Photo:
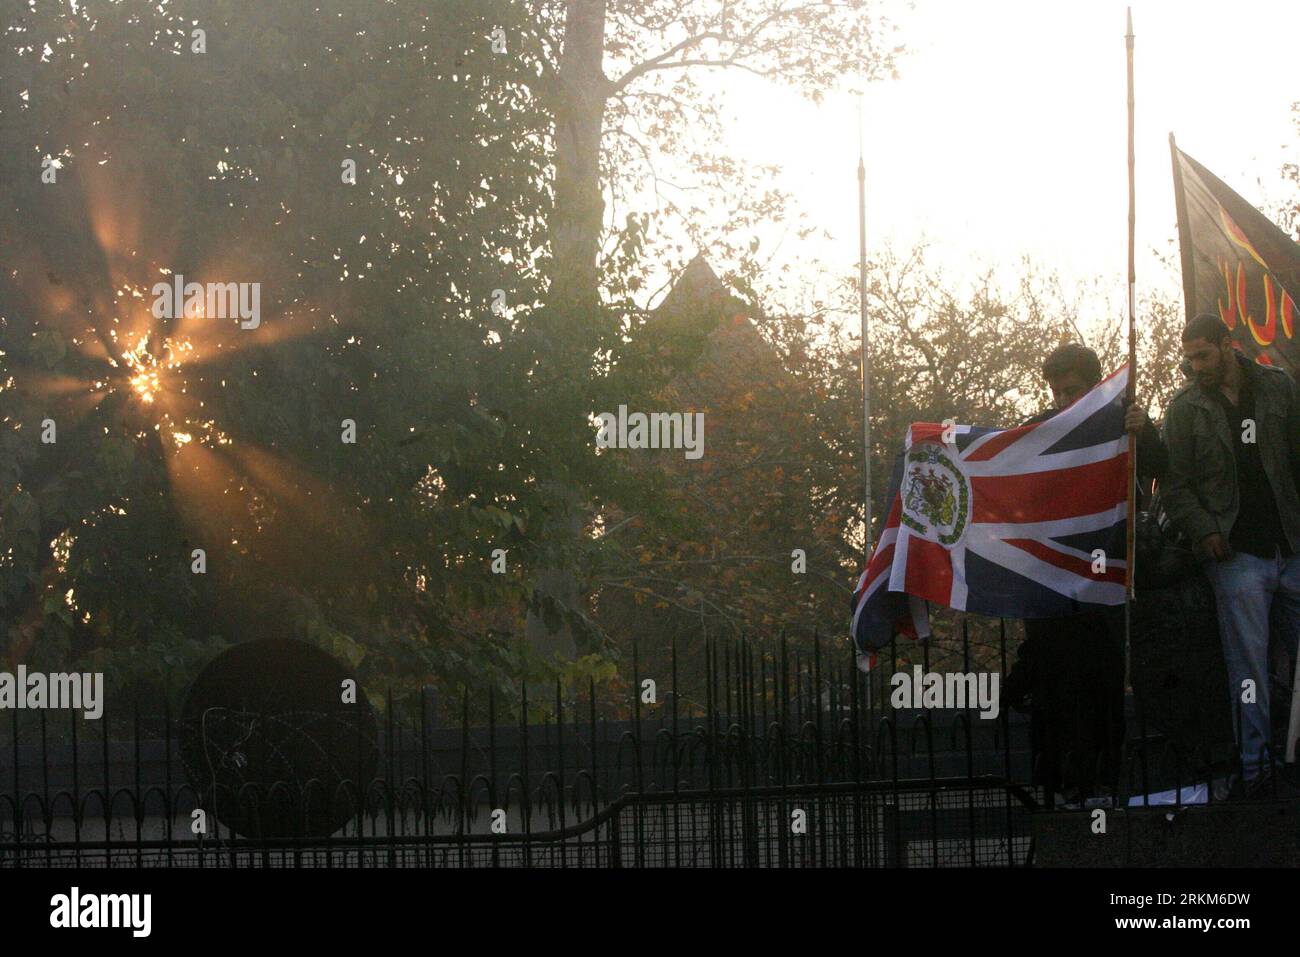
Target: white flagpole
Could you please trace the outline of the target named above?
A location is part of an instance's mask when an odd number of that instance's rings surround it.
[[[859,162],[857,171],[859,200],[859,281],[862,352],[861,360],[862,370],[864,465],[864,543],[865,561],[870,561],[872,536],[871,455],[870,426],[870,394],[871,388],[869,354],[869,320],[866,293],[867,272],[866,259],[866,221],[865,170],[862,137],[862,99],[859,93],[858,111],[859,115]]]
[[[1135,185],[1134,120],[1134,40],[1131,7],[1126,11],[1127,109],[1128,225],[1128,360],[1129,368],[1126,395],[1131,406],[1136,400],[1137,373],[1135,319]],[[1127,512],[1125,631],[1125,682],[1127,687],[1131,682],[1131,607],[1134,595],[1135,556],[1136,486],[1136,435],[1130,431],[1128,435],[1129,466]]]
[[[866,223],[865,168],[863,148],[862,93],[858,98],[859,160],[857,171],[859,208],[859,294],[860,301],[864,468],[864,569],[870,561],[872,546],[871,444],[870,437],[870,394],[871,388],[869,354],[869,320],[866,295],[867,270],[866,263]],[[866,708],[871,708],[872,686],[869,680],[866,684]],[[863,667],[863,658],[859,657],[859,668]]]

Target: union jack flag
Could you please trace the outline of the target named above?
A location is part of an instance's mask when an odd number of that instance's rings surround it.
[[[918,422],[909,429],[904,450],[895,465],[888,519],[852,597],[854,639],[864,668],[874,661],[874,651],[887,645],[896,633],[916,639],[928,636],[925,601],[993,617],[1048,618],[1073,614],[1081,603],[1116,605],[1125,603],[1128,446],[1122,405],[1129,374],[1125,365],[1059,414],[1045,420],[1006,430]]]

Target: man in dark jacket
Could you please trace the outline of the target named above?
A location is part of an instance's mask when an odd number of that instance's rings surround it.
[[[1016,667],[1008,678],[1007,692],[1011,705],[1030,712],[1034,781],[1046,787],[1048,794],[1065,793],[1067,800],[1080,802],[1097,793],[1099,785],[1117,782],[1124,736],[1124,682],[1125,676],[1123,607],[1112,608],[1089,608],[1064,618],[1025,620],[1026,638],[1020,648]],[[1054,407],[1028,420],[1027,424],[1048,420],[1090,391],[1101,379],[1100,361],[1092,350],[1078,344],[1066,344],[1053,351],[1044,362],[1043,373],[1052,392]],[[1138,435],[1138,466],[1141,475],[1156,477],[1164,471],[1167,456],[1159,435],[1144,411],[1135,405],[1126,411],[1125,427]]]
[[[1230,702],[1247,795],[1261,792],[1268,783],[1271,754],[1269,671],[1270,614],[1286,650],[1294,659],[1300,628],[1300,497],[1295,472],[1300,459],[1300,390],[1284,371],[1250,362],[1234,348],[1227,327],[1214,315],[1199,315],[1187,324],[1182,336],[1184,354],[1194,376],[1171,400],[1164,427],[1171,463],[1161,494],[1171,521],[1198,550],[1215,593],[1220,633],[1228,673]]]

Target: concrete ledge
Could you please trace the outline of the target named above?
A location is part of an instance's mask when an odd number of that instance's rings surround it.
[[[1300,801],[1281,799],[1174,808],[1131,808],[1105,811],[1105,833],[1094,833],[1094,811],[1040,811],[1029,816],[1034,840],[1033,865],[1042,867],[1300,867]]]

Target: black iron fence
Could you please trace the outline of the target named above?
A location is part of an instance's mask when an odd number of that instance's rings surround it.
[[[459,867],[758,866],[1018,866],[1031,856],[1029,814],[1055,802],[1037,782],[1029,720],[1000,701],[995,718],[982,716],[974,700],[955,708],[899,707],[890,700],[898,648],[867,676],[838,641],[830,654],[816,637],[807,647],[746,641],[704,640],[703,691],[679,697],[676,642],[669,649],[667,681],[648,694],[634,656],[626,703],[612,715],[599,706],[594,681],[580,695],[558,683],[548,689],[539,721],[539,689],[520,683],[518,700],[506,707],[488,691],[485,721],[470,723],[471,695],[450,703],[426,693],[406,709],[388,698],[365,717],[207,709],[197,719],[164,714],[89,721],[75,713],[11,711],[0,738],[0,866],[265,867],[455,866]],[[1009,670],[1006,627],[978,648],[964,623],[959,641],[913,647],[923,670],[944,654],[949,668]],[[1127,789],[1113,781],[1111,800],[1152,791],[1160,735],[1131,733]]]

